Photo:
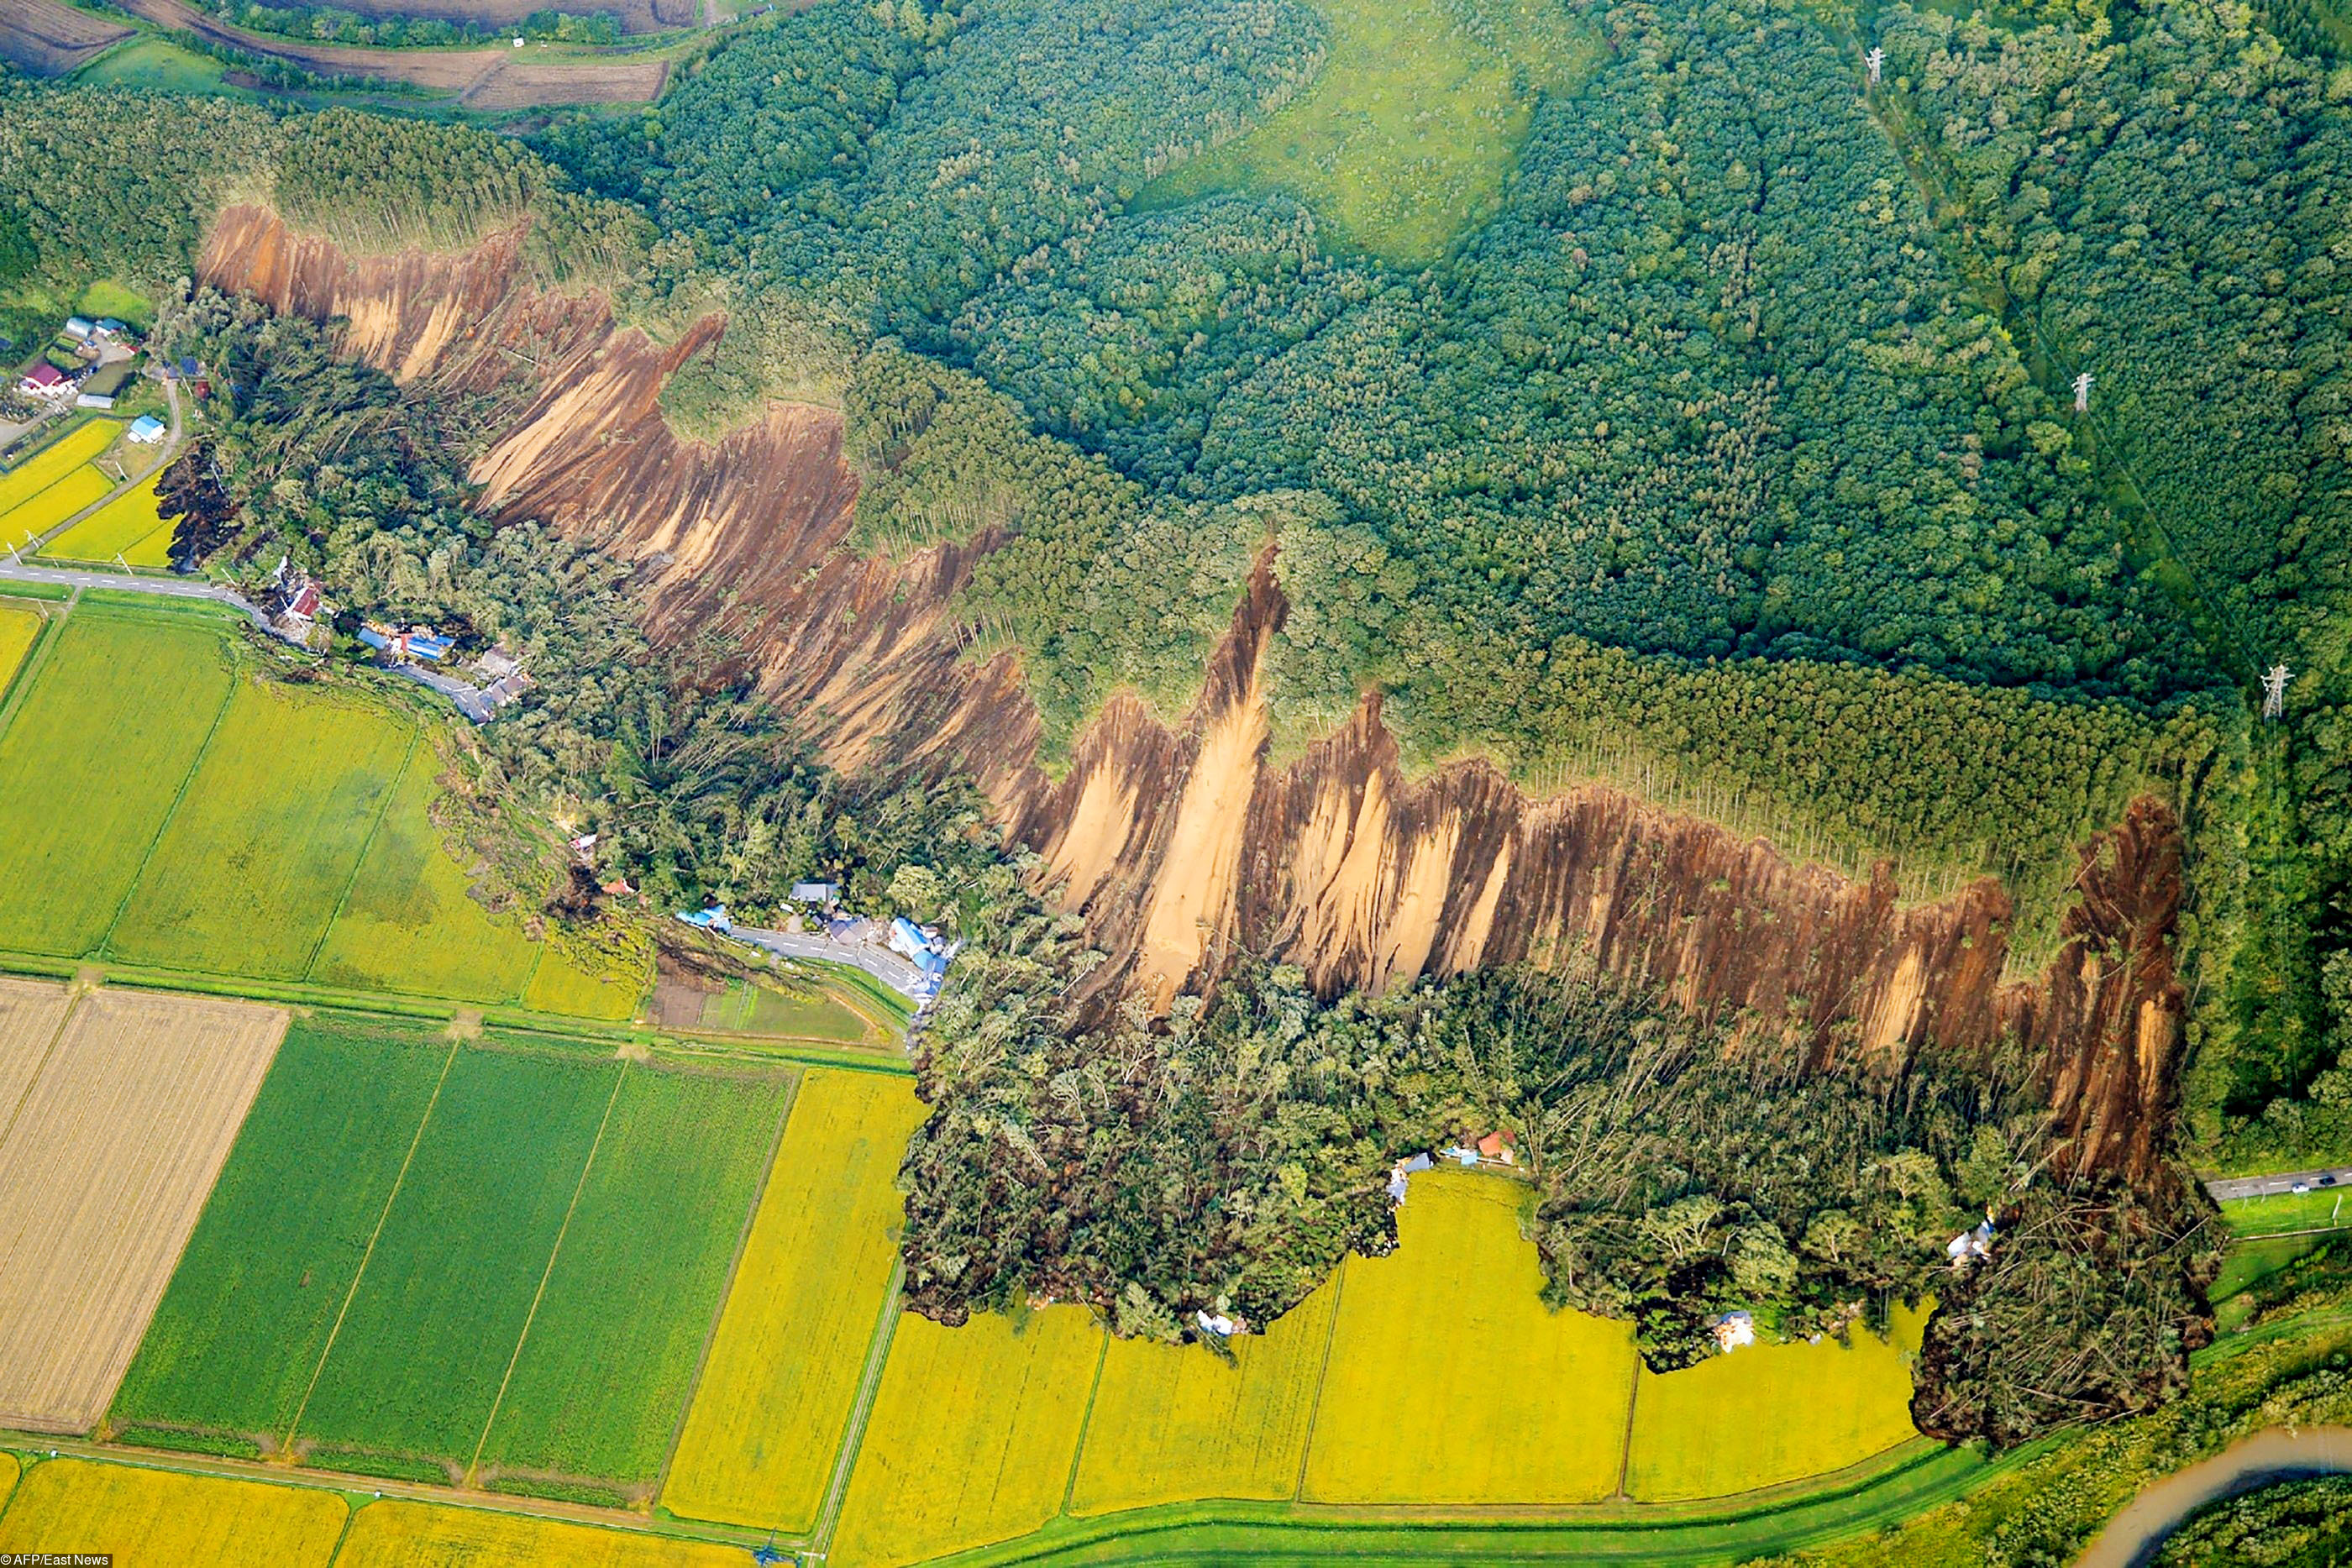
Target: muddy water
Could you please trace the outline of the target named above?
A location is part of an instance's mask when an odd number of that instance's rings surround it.
[[[2111,1522],[2079,1560],[2076,1568],[2136,1568],[2153,1560],[2167,1536],[2201,1506],[2253,1490],[2273,1481],[2312,1475],[2352,1472],[2352,1427],[2277,1427],[2256,1433],[2218,1455],[2145,1488]]]

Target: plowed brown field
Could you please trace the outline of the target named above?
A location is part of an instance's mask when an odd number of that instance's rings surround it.
[[[0,1139],[5,1139],[18,1108],[57,1037],[68,1009],[68,994],[63,986],[0,978]]]
[[[48,0],[0,0],[0,57],[38,75],[55,76],[68,73],[130,34],[131,29]]]
[[[126,1368],[288,1024],[284,1011],[241,1002],[100,991],[81,999],[24,1094],[0,1146],[0,1424],[58,1431],[85,1431],[98,1421]]]

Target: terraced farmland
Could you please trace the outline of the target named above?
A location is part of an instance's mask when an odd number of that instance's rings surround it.
[[[831,1560],[848,1568],[893,1568],[1034,1531],[1060,1512],[1103,1351],[1105,1333],[1088,1310],[1064,1305],[1032,1312],[1019,1324],[996,1314],[977,1314],[963,1327],[950,1329],[911,1313],[900,1319],[848,1490]]]
[[[903,1213],[893,1182],[906,1143],[924,1111],[906,1080],[833,1070],[805,1074],[683,1430],[661,1502],[671,1511],[690,1517],[799,1532],[813,1527],[891,1277],[895,1233]]]
[[[625,1079],[481,1453],[484,1467],[608,1483],[622,1492],[649,1496],[667,1456],[792,1093],[792,1079],[782,1074],[632,1068]]]
[[[298,1442],[330,1450],[320,1461],[424,1475],[438,1465],[462,1472],[485,1429],[617,1084],[618,1063],[578,1054],[473,1048],[454,1060],[294,1433]]]
[[[0,739],[0,947],[72,956],[95,951],[138,875],[150,846],[208,737],[231,686],[230,674],[217,630],[195,619],[167,621],[86,607],[68,616],[33,686]]]
[[[1328,1346],[1339,1290],[1329,1282],[1260,1335],[1238,1339],[1232,1365],[1195,1346],[1114,1339],[1108,1344],[1071,1498],[1071,1511],[1079,1515],[1208,1498],[1289,1499],[1297,1488]]]
[[[200,1446],[256,1453],[276,1447],[293,1419],[454,1051],[424,1030],[313,1018],[289,1030],[112,1408],[111,1420],[136,1440],[158,1441],[158,1427],[212,1437]]]
[[[323,1568],[333,1560],[349,1509],[334,1493],[280,1484],[198,1476],[75,1458],[58,1458],[36,1465],[25,1475],[0,1521],[0,1553],[103,1550],[127,1568],[143,1564],[269,1564],[273,1568]]]
[[[1314,1501],[1563,1504],[1598,1501],[1616,1490],[1637,1364],[1630,1325],[1544,1308],[1536,1250],[1518,1233],[1518,1185],[1465,1173],[1436,1171],[1416,1178],[1400,1217],[1401,1246],[1389,1258],[1348,1260],[1302,1495]],[[1544,1398],[1510,1400],[1510,1431],[1498,1435],[1486,1415],[1514,1390],[1543,1390]]]
[[[107,946],[131,961],[271,978],[301,978],[349,884],[413,740],[413,727],[384,709],[344,696],[247,678],[238,681],[226,711]]]
[[[26,1090],[0,1144],[0,1422],[47,1430],[80,1432],[96,1424],[122,1377],[285,1029],[284,1012],[244,1003],[103,990],[80,999]]]

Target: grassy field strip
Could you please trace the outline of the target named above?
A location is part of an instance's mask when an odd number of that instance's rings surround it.
[[[422,737],[421,727],[411,726],[407,746],[357,854],[353,857],[351,871],[306,956],[299,977],[308,981],[368,862],[369,852],[379,834],[410,768]]]
[[[571,1200],[623,1064],[563,1050],[461,1047],[356,1290],[293,1441],[329,1468],[456,1479],[481,1431]]]
[[[499,1490],[560,1488],[559,1495],[604,1495],[614,1501],[650,1504],[687,1409],[695,1371],[713,1337],[730,1269],[749,1232],[761,1178],[771,1167],[795,1086],[790,1074],[634,1065],[629,1071],[551,1265],[541,1304],[520,1343],[507,1392],[475,1460],[483,1483]]]
[[[474,1485],[482,1450],[489,1436],[538,1312],[628,1074],[625,1069],[614,1074],[613,1085],[555,1237],[492,1402],[466,1467],[464,1485]]]
[[[895,1232],[902,1207],[893,1182],[908,1140],[925,1111],[905,1080],[858,1072],[811,1071],[803,1082],[666,1480],[661,1504],[677,1515],[804,1535],[814,1527],[851,1414],[896,1253]]]
[[[561,1564],[564,1568],[742,1568],[750,1557],[744,1547],[478,1509],[437,1506],[411,1500],[372,1500],[357,1510],[334,1568],[453,1568],[464,1564],[492,1568],[496,1565]]]
[[[894,1262],[889,1287],[866,1359],[841,1448],[836,1456],[815,1528],[811,1533],[812,1545],[819,1554],[828,1552],[838,1523],[841,1506],[862,1444],[901,1311],[904,1267],[902,1259]]]
[[[96,1425],[122,1379],[288,1024],[283,1011],[249,1005],[102,990],[77,1008],[28,1090],[0,1155],[0,1418],[43,1429],[82,1432]]]
[[[52,606],[51,602],[14,599],[7,607],[25,610],[37,620],[27,644],[20,651],[6,677],[0,677],[0,744],[5,744],[10,725],[39,675],[58,639],[58,630],[73,606],[69,598],[62,606]]]
[[[332,1492],[248,1480],[234,1480],[102,1461],[63,1458],[37,1464],[26,1472],[0,1522],[0,1552],[104,1550],[128,1568],[149,1563],[213,1564],[265,1563],[276,1568],[328,1568],[350,1512],[343,1500]]]
[[[2347,1188],[2332,1186],[2300,1194],[2284,1193],[2229,1200],[2219,1206],[2232,1237],[2249,1238],[2344,1228]]]
[[[426,1125],[430,1122],[457,1057],[458,1045],[453,1040],[445,1057],[441,1071],[394,1179],[386,1191],[384,1201],[313,1368],[284,1431],[284,1440],[289,1444],[294,1431],[298,1429],[349,1313],[353,1297],[414,1162]]]
[[[5,699],[11,691],[16,673],[30,653],[47,625],[48,618],[42,610],[26,602],[12,602],[0,598],[0,699]]]
[[[85,607],[75,610],[45,643],[38,665],[0,740],[0,947],[74,958],[98,950],[226,704],[232,680],[216,632],[192,622],[162,627]]]
[[[447,1067],[452,1048],[417,1029],[307,1017],[289,1029],[114,1404],[110,1424],[125,1441],[257,1457],[278,1448],[305,1396]]]

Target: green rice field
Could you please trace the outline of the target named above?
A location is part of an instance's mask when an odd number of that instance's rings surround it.
[[[0,601],[0,700],[6,698],[16,673],[31,651],[47,622],[41,609],[28,602]]]
[[[111,1420],[248,1436],[261,1448],[272,1448],[292,1421],[449,1060],[453,1048],[418,1030],[311,1018],[289,1030],[114,1403]]]
[[[348,1451],[467,1466],[487,1425],[613,1097],[620,1067],[610,1059],[531,1051],[461,1050],[450,1067],[293,1437]]]
[[[349,697],[247,679],[242,681],[107,946],[126,960],[289,980],[302,977],[350,883],[414,737],[414,726],[382,708]]]
[[[649,1492],[660,1471],[792,1095],[792,1077],[770,1071],[728,1073],[633,1068],[625,1079],[482,1452],[484,1467],[602,1480]]]
[[[37,678],[0,739],[0,948],[79,957],[97,949],[137,879],[154,837],[202,750],[231,687],[230,673],[216,630],[197,619],[163,622],[84,607],[68,618]]]
[[[438,751],[423,740],[411,756],[310,972],[312,980],[353,988],[412,992],[488,1004],[518,1002],[530,981],[540,950],[525,937],[517,920],[494,916],[468,895],[466,873],[450,856],[430,815],[440,764]]]

